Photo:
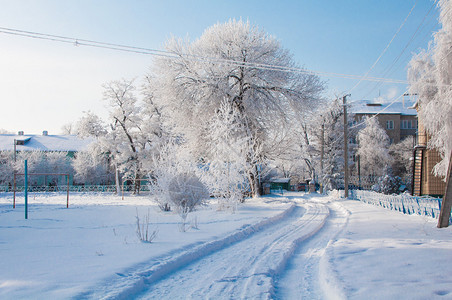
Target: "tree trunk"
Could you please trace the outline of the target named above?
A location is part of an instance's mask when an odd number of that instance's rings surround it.
[[[138,172],[138,170],[135,175],[134,182],[134,190],[133,194],[139,194],[140,190],[141,182],[141,178]]]
[[[255,197],[260,197],[261,195],[261,193],[259,183],[259,178],[252,172],[250,172],[249,175],[249,182],[251,190],[252,196]]]
[[[448,169],[446,177],[446,185],[445,192],[442,203],[441,208],[440,215],[438,221],[437,227],[440,228],[448,227],[449,225],[449,221],[451,212],[452,204],[452,179],[451,181],[452,173],[452,152],[451,150]]]
[[[115,177],[116,193],[119,195],[121,193],[121,189],[119,177],[119,171],[117,165],[117,163],[115,163]]]

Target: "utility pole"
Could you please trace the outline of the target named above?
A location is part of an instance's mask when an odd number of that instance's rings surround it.
[[[344,95],[342,98],[343,102],[344,120],[344,198],[348,198],[348,191],[349,179],[348,168],[349,170],[348,163],[348,123],[347,116],[346,97],[351,95],[349,93],[348,95]]]
[[[17,154],[16,156],[16,149],[17,141],[18,140],[14,139],[14,160],[16,163],[16,158]]]

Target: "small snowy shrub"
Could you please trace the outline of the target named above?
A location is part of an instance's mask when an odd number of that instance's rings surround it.
[[[195,209],[195,207],[203,203],[203,200],[209,197],[209,193],[203,184],[195,174],[191,173],[182,173],[174,177],[170,184],[168,192],[171,205],[180,216],[182,220],[181,231],[185,232],[186,231],[185,227],[186,223],[187,215]]]
[[[158,231],[157,229],[153,230],[149,230],[150,222],[150,212],[148,208],[148,213],[144,216],[144,220],[142,222],[138,214],[138,210],[137,209],[136,222],[136,227],[137,225],[136,233],[138,238],[143,242],[151,243],[155,238],[157,235]]]

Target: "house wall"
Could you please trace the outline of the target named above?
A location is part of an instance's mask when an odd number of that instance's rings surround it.
[[[444,177],[439,177],[434,175],[433,170],[434,166],[441,160],[440,154],[434,149],[427,149],[424,154],[423,159],[423,167],[422,186],[421,191],[422,189],[422,195],[439,196],[443,196],[446,186],[444,180],[443,182]]]
[[[403,140],[407,138],[413,138],[413,147],[415,146],[416,140],[415,140],[417,129],[417,116],[407,115],[401,115],[400,118],[400,140]],[[403,122],[406,121],[406,123],[411,124],[411,128],[404,128],[403,126]]]
[[[377,116],[377,118],[381,127],[385,130],[387,134],[390,139],[391,144],[400,142],[400,115],[392,114],[384,115],[386,114],[381,114]],[[388,121],[392,121],[393,125],[392,129],[387,127],[387,123]]]
[[[440,155],[437,150],[428,148],[428,144],[429,138],[426,132],[421,119],[418,119],[418,145],[426,147],[422,156],[422,171],[421,179],[413,174],[413,183],[414,191],[420,191],[420,195],[438,196],[439,197],[443,196],[445,191],[445,182],[443,177],[439,177],[434,175],[433,170],[435,166],[441,159]]]
[[[415,137],[416,133],[417,117],[413,115],[390,114],[386,114],[382,113],[377,116],[377,119],[380,125],[385,131],[390,139],[391,144],[400,142],[402,140],[409,137]],[[374,114],[364,114],[356,113],[355,116],[355,122],[362,122],[364,117],[370,117]],[[405,121],[410,121],[413,125],[411,129],[402,129],[402,123],[405,119]],[[392,129],[388,128],[387,123],[388,121],[392,121],[393,127]]]

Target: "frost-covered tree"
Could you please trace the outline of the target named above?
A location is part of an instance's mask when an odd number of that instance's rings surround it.
[[[114,179],[114,174],[108,160],[108,156],[104,153],[102,153],[100,148],[99,148],[98,144],[94,143],[87,150],[78,152],[76,156],[73,161],[72,165],[75,173],[74,177],[74,181],[78,183],[94,185],[101,184],[110,184]]]
[[[2,128],[0,128],[0,134],[12,134],[14,133],[10,131]]]
[[[279,169],[285,170],[284,175],[286,177],[305,179],[309,178],[320,183],[328,189],[337,188],[343,179],[343,169],[344,165],[343,152],[344,145],[343,140],[343,109],[342,104],[337,99],[332,101],[324,101],[320,102],[319,107],[312,113],[307,116],[295,119],[293,124],[290,128],[290,145],[281,144],[281,147],[286,150],[275,162]],[[351,160],[355,150],[353,145],[349,143],[349,154]],[[353,138],[356,134],[353,130],[349,130],[349,136]],[[350,160],[350,166],[354,165]],[[349,115],[350,120],[353,117]]]
[[[452,149],[452,53],[451,49],[452,39],[452,1],[448,0],[439,0],[440,16],[439,20],[442,26],[438,32],[434,34],[434,40],[427,51],[422,51],[413,57],[410,63],[408,73],[408,78],[410,82],[410,92],[418,94],[419,118],[423,122],[425,129],[430,137],[428,146],[437,149],[443,159],[435,166],[434,171],[436,175],[446,176],[446,174]]]
[[[390,145],[389,149],[389,153],[391,157],[392,163],[392,169],[394,176],[399,176],[405,183],[409,188],[412,178],[412,166],[413,146],[414,141],[410,138],[406,138],[398,143]]]
[[[0,184],[3,185],[12,185],[13,183],[13,176],[15,163],[14,160],[14,152],[12,151],[0,151]]]
[[[47,170],[45,170],[49,173],[66,174],[73,174],[72,159],[73,158],[69,157],[67,152],[46,152],[45,159],[47,162]],[[58,177],[49,177],[56,182],[58,182]]]
[[[68,123],[64,124],[61,128],[61,134],[64,135],[70,135],[74,134],[74,127],[73,123]]]
[[[119,173],[123,174],[123,180],[130,180],[134,185],[134,193],[139,192],[142,178],[148,175],[154,151],[164,137],[159,111],[153,101],[152,90],[149,83],[138,98],[137,92],[132,80],[124,80],[110,81],[104,85],[104,100],[108,102],[110,110],[110,119],[105,122],[98,116],[88,110],[76,125],[77,136],[95,138],[95,142],[85,153],[81,153],[74,162],[74,167],[76,171],[76,181],[83,183],[96,184],[110,182],[112,175],[110,170],[114,169],[114,175],[118,193],[120,189]]]
[[[14,168],[17,173],[24,173],[24,161],[27,160],[27,165],[28,173],[43,173],[50,174],[48,173],[68,174],[73,174],[72,162],[72,158],[69,157],[67,152],[56,152],[34,151],[21,151],[17,153],[17,157]],[[29,179],[30,184],[36,185],[41,184],[50,185],[56,185],[61,180],[61,176],[45,175],[47,176],[31,176]],[[23,181],[23,177],[20,177],[18,182]]]
[[[311,125],[312,135],[314,135],[317,141],[316,146],[316,151],[319,162],[319,180],[325,188],[330,189],[338,188],[342,184],[344,175],[344,142],[343,138],[344,128],[344,112],[342,102],[336,99],[319,108],[320,112]],[[348,135],[349,139],[348,141],[349,167],[353,167],[353,163],[352,158],[356,151],[356,146],[353,141],[356,139],[356,129],[348,129]],[[349,120],[353,119],[353,115],[349,112],[348,117]],[[323,160],[321,161],[322,143],[323,145]]]
[[[259,193],[258,180],[259,161],[270,156],[271,131],[277,123],[288,123],[288,112],[306,109],[319,98],[323,85],[317,76],[283,71],[258,66],[258,64],[286,67],[296,67],[290,54],[272,37],[246,22],[231,20],[223,24],[217,24],[207,29],[199,39],[191,42],[173,38],[167,42],[166,48],[175,56],[158,58],[153,71],[156,75],[158,91],[155,98],[163,108],[163,113],[169,116],[174,130],[182,135],[189,145],[198,152],[201,158],[205,152],[205,138],[210,129],[208,125],[210,119],[217,114],[222,102],[227,101],[239,114],[237,121],[241,123],[244,129],[244,140],[251,139],[248,150],[243,154],[247,163],[253,166],[248,175],[252,192],[255,196]],[[260,147],[261,158],[254,160],[257,151],[254,147]]]
[[[101,118],[90,111],[86,111],[76,124],[76,134],[81,137],[93,137],[97,138],[105,136],[107,132],[106,126]]]
[[[125,178],[132,180],[134,184],[134,192],[139,192],[141,180],[149,171],[146,167],[145,161],[152,158],[152,154],[158,145],[162,136],[162,130],[160,123],[159,116],[152,109],[151,95],[145,94],[145,99],[140,102],[135,94],[136,89],[132,81],[123,80],[121,81],[113,81],[104,85],[104,99],[109,102],[110,108],[110,116],[111,122],[106,134],[100,139],[103,148],[110,153],[112,159]]]
[[[73,161],[73,166],[75,173],[75,182],[85,184],[108,184],[113,181],[114,173],[113,168],[110,164],[109,156],[109,148],[108,144],[105,140],[108,128],[100,117],[89,111],[88,112],[84,112],[84,114],[75,125],[75,131],[78,136],[84,138],[95,138],[94,142],[85,150],[78,153]]]
[[[384,129],[379,125],[378,121],[375,117],[365,118],[365,127],[359,131],[357,135],[358,143],[358,147],[357,154],[359,155],[361,167],[361,173],[364,175],[379,176],[383,175],[385,168],[390,165],[391,161],[389,153],[389,138]]]
[[[240,121],[240,113],[225,100],[220,106],[218,111],[209,122],[209,130],[206,140],[206,156],[204,160],[208,161],[202,169],[201,176],[202,180],[209,189],[210,193],[218,199],[220,208],[230,208],[235,211],[238,202],[243,202],[245,193],[248,189],[248,184],[249,180],[247,177],[252,171],[253,165],[248,162],[246,158],[250,148],[258,152],[254,154],[253,160],[257,160],[260,155],[260,149],[251,145],[251,139],[244,132],[246,129]]]

